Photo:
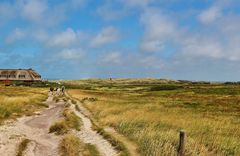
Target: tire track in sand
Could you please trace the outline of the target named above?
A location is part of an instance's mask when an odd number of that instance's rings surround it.
[[[82,141],[87,144],[90,144],[95,145],[102,156],[118,156],[119,154],[119,153],[110,143],[94,130],[92,128],[92,123],[90,119],[86,116],[84,114],[85,109],[77,100],[77,103],[80,109],[80,111],[76,110],[75,105],[70,102],[71,104],[71,108],[77,116],[81,118],[83,123],[83,125],[81,129],[81,131],[75,131],[75,133],[80,139]]]

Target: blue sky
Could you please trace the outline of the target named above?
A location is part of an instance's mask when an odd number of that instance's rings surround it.
[[[240,2],[235,0],[143,0],[34,0],[0,0],[0,68],[33,68],[40,72],[44,78],[72,79],[89,78],[130,77],[148,77],[177,79],[200,80],[223,81],[240,81]]]

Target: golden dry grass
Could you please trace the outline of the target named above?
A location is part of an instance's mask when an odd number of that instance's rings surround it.
[[[47,106],[42,102],[46,100],[47,96],[47,91],[48,90],[39,88],[21,87],[8,87],[0,86],[0,122],[1,122],[5,119],[14,118],[18,117],[22,115],[30,115],[35,111],[41,108]]]
[[[138,84],[136,91],[132,85],[129,90],[125,85],[124,89],[120,88],[113,90],[112,87],[109,89],[95,88],[92,90],[75,89],[68,91],[72,96],[81,100],[87,97],[98,99],[94,102],[85,101],[85,105],[92,113],[94,118],[103,126],[112,126],[120,133],[137,143],[138,147],[138,152],[142,155],[150,156],[171,155],[176,155],[178,143],[178,134],[180,129],[185,129],[187,133],[186,151],[186,155],[199,155],[203,156],[214,155],[240,155],[240,86],[210,85],[187,85],[180,89],[152,91],[147,89],[143,90]],[[147,88],[145,84],[143,88]]]
[[[82,145],[78,137],[72,134],[67,134],[69,135],[64,136],[60,145],[60,152],[62,156],[80,156],[81,148]]]
[[[51,125],[49,129],[49,133],[55,133],[57,135],[62,135],[68,132],[69,130],[68,126],[67,125],[65,120],[60,120],[62,121],[58,121]]]
[[[78,137],[73,134],[68,134],[64,136],[59,146],[61,156],[99,156],[99,154],[94,145],[87,144],[83,144],[79,139]]]
[[[68,108],[68,106],[63,110],[63,114],[64,118],[59,121],[56,122],[51,125],[49,129],[49,133],[55,133],[57,135],[61,135],[65,134],[71,130],[72,129],[78,130],[78,131],[80,130],[82,125],[82,121],[81,118],[80,118],[72,111]]]

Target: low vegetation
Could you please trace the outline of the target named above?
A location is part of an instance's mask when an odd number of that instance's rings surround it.
[[[93,121],[92,120],[93,125],[92,128],[96,131],[113,146],[116,150],[120,151],[120,156],[128,156],[130,155],[128,150],[123,143],[124,142],[122,142],[117,139],[112,135],[111,135],[104,130],[104,129],[99,126]]]
[[[62,156],[76,156],[80,155],[80,153],[84,155],[85,156],[90,155],[83,150],[83,145],[80,141],[78,137],[72,134],[68,134],[64,136],[61,142],[60,147],[60,152]],[[83,152],[85,153],[82,153]]]
[[[57,135],[62,135],[68,132],[69,129],[65,121],[66,120],[60,120],[62,121],[58,121],[54,123],[54,124],[50,126],[49,131],[49,133],[55,133]]]
[[[81,119],[73,112],[68,108],[65,108],[63,112],[64,119],[63,119],[59,121],[58,121],[52,125],[51,125],[49,129],[49,133],[55,133],[57,135],[62,135],[67,133],[70,129],[74,129],[79,131],[82,123]]]
[[[105,127],[111,126],[120,133],[137,143],[138,147],[138,152],[142,155],[158,156],[160,152],[163,155],[175,155],[178,145],[178,140],[179,130],[183,129],[187,132],[186,151],[185,155],[240,155],[240,89],[240,85],[236,84],[206,83],[182,83],[172,82],[168,83],[156,81],[119,80],[95,80],[83,81],[67,81],[64,83],[69,83],[77,88],[82,87],[81,89],[72,89],[69,92],[73,97],[83,101],[85,106],[91,111],[94,119],[98,122],[100,126]],[[96,101],[82,100],[92,98],[97,99]]]
[[[54,124],[50,126],[49,131],[49,133],[54,133],[57,135],[64,135],[62,141],[60,142],[59,149],[60,155],[65,156],[100,156],[99,152],[98,151],[94,145],[86,144],[82,143],[79,139],[74,133],[73,135],[71,130],[80,130],[82,123],[81,119],[73,112],[70,108],[71,105],[66,101],[70,100],[65,96],[58,97],[59,100],[63,99],[66,102],[65,107],[62,114],[63,115],[63,119],[54,123]]]
[[[59,149],[60,147],[60,152],[61,156],[94,156],[100,156],[100,155],[95,146],[93,145],[88,144],[84,144],[80,141],[78,137],[72,134],[68,134],[64,136],[60,144]]]
[[[23,139],[19,145],[18,150],[16,156],[22,156],[27,147],[28,143],[30,143],[30,140],[28,139],[24,139],[24,141]]]
[[[77,130],[81,130],[80,129],[82,122],[80,118],[72,111],[68,108],[65,108],[63,112],[63,114],[65,118],[66,124],[69,128]]]
[[[19,117],[22,115],[31,115],[36,111],[40,109],[40,108],[47,107],[47,105],[43,103],[47,98],[47,90],[45,89],[40,88],[20,87],[10,87],[0,86],[0,123],[4,120],[6,119]]]
[[[100,156],[100,154],[97,149],[96,146],[90,144],[86,144],[85,147],[89,152],[90,154],[90,156]]]
[[[58,103],[60,101],[60,97],[58,96],[54,96],[53,99],[54,102]]]

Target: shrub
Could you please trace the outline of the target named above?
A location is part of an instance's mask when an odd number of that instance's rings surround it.
[[[22,156],[24,151],[26,150],[27,146],[30,141],[29,139],[24,139],[20,144],[18,148],[17,156]]]
[[[66,121],[61,121],[54,123],[49,129],[49,133],[54,133],[58,135],[60,135],[64,134],[68,132],[68,128],[65,122]]]
[[[59,149],[60,147],[60,152],[61,156],[78,156],[80,155],[85,156],[89,156],[91,155],[87,147],[82,143],[80,141],[78,137],[72,134],[68,134],[66,135],[65,135],[60,144]]]
[[[77,104],[77,101],[73,99],[71,100],[72,104]]]
[[[97,149],[96,146],[89,144],[86,145],[86,146],[91,156],[100,156],[100,154]]]
[[[158,86],[152,86],[150,89],[150,91],[154,91],[169,90],[176,90],[182,88],[182,86],[174,85],[162,85]]]
[[[73,128],[77,130],[80,130],[81,122],[80,118],[73,112],[67,108],[65,108],[63,114],[65,118],[66,124],[69,128]]]

